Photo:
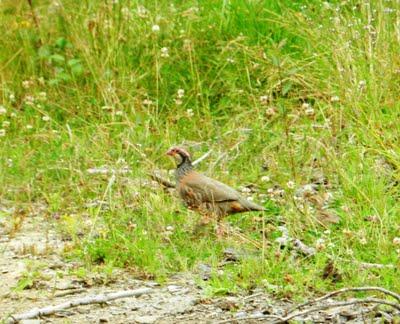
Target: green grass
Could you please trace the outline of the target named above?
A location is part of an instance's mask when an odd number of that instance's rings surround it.
[[[72,1],[34,1],[36,25],[27,2],[3,1],[0,6],[0,25],[3,41],[0,50],[0,102],[8,112],[0,116],[4,136],[0,137],[0,201],[26,209],[38,202],[47,206],[48,221],[56,223],[61,233],[73,240],[73,248],[65,257],[84,259],[87,265],[105,264],[105,268],[124,267],[141,277],[163,280],[177,271],[196,271],[200,263],[210,264],[213,270],[212,279],[203,283],[211,294],[236,292],[258,286],[275,285],[278,296],[303,296],[344,286],[373,285],[399,290],[399,247],[393,239],[400,236],[399,171],[400,163],[399,134],[400,98],[398,90],[400,85],[399,34],[396,28],[400,9],[397,1],[345,2],[322,3],[318,1],[202,1],[145,2],[118,2],[89,0],[83,3]],[[192,233],[199,216],[185,209],[177,198],[149,184],[148,173],[155,169],[173,169],[173,165],[164,154],[170,145],[183,142],[196,158],[212,148],[214,153],[198,167],[203,171],[235,187],[253,184],[260,190],[252,196],[267,207],[266,215],[246,214],[227,217],[233,227],[240,228],[243,238],[233,235],[217,242],[211,229],[199,236]],[[329,210],[340,216],[340,224],[320,225],[316,203],[292,198],[298,189],[319,176],[328,182],[318,185],[318,195],[330,194]],[[274,240],[282,234],[278,231],[279,220],[285,223],[291,235],[312,246],[323,240],[316,257],[293,257],[289,248],[281,250]],[[238,263],[220,266],[226,246],[246,251],[246,256]],[[87,169],[105,166],[117,169],[128,166],[132,173],[111,175],[89,174]],[[329,259],[333,259],[342,280],[324,279],[322,275]],[[394,269],[361,269],[356,262],[392,264]],[[284,188],[283,197],[265,198],[271,188]],[[270,245],[260,250],[253,246],[262,244],[262,231]],[[178,89],[184,89],[184,96],[179,98]],[[264,176],[270,176],[270,182],[261,181]],[[157,23],[160,31],[152,31]]]

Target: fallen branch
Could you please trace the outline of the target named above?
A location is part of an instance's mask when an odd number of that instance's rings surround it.
[[[377,263],[359,262],[355,262],[361,267],[359,268],[366,269],[376,268],[379,269],[385,269],[385,268],[389,269],[393,269],[396,267],[392,264],[381,264]]]
[[[315,299],[306,302],[295,307],[291,309],[290,309],[288,313],[290,313],[296,310],[315,303],[319,302],[346,292],[357,291],[378,291],[391,296],[392,297],[396,299],[400,302],[400,295],[396,293],[380,287],[375,287],[372,286],[368,287],[357,287],[343,288],[329,293],[325,295]]]
[[[87,289],[83,288],[78,288],[76,289],[71,289],[55,293],[54,296],[55,297],[63,297],[68,295],[77,294],[87,291]]]
[[[277,315],[256,315],[226,320],[218,322],[218,324],[229,323],[233,321],[240,321],[260,319],[261,320],[271,319],[275,319],[275,321],[269,321],[270,323],[275,324],[285,323],[292,319],[299,316],[304,316],[316,312],[327,309],[340,307],[359,304],[366,304],[370,303],[387,305],[400,310],[400,304],[380,299],[372,298],[363,299],[348,301],[331,303],[323,305],[313,307],[300,312],[292,313],[294,314],[289,313],[286,317],[282,317]]]
[[[155,172],[152,173],[148,175],[152,178],[150,179],[152,179],[162,185],[168,188],[175,188],[175,185],[167,179],[164,178]]]
[[[283,321],[283,318],[277,315],[250,315],[252,316],[248,316],[236,318],[232,318],[225,320],[223,320],[216,323],[219,324],[232,323],[234,322],[252,320],[259,320],[257,319],[264,320],[270,320],[274,319],[279,321]]]
[[[210,150],[200,157],[194,161],[192,163],[193,167],[194,166],[200,163],[204,160],[211,154],[213,150],[212,149]]]
[[[234,321],[257,320],[255,319],[265,320],[269,320],[269,322],[274,324],[285,323],[299,316],[303,316],[323,310],[340,307],[359,304],[381,304],[390,306],[400,311],[400,295],[384,288],[370,286],[372,287],[362,287],[344,288],[329,293],[325,295],[296,306],[288,310],[285,317],[271,314],[269,315],[256,315],[226,320],[218,322],[219,324],[228,323]],[[392,302],[387,300],[375,298],[356,299],[348,301],[334,302],[323,305],[314,306],[301,311],[296,311],[302,308],[323,301],[331,297],[347,292],[353,292],[356,291],[378,291],[394,298],[399,302]],[[273,318],[276,321],[272,321]]]
[[[105,303],[113,300],[135,296],[137,297],[152,292],[152,288],[140,288],[140,289],[124,291],[114,292],[105,294],[101,294],[93,296],[88,296],[52,306],[48,306],[43,308],[36,308],[22,314],[12,315],[7,319],[7,323],[10,324],[16,323],[22,320],[35,318],[41,316],[45,316],[53,314],[57,312],[61,311],[78,306],[92,304],[101,303]]]
[[[308,314],[327,309],[352,305],[361,304],[366,304],[370,303],[387,305],[392,307],[395,308],[400,311],[400,304],[381,299],[371,298],[364,298],[366,299],[361,299],[349,301],[330,303],[331,304],[322,305],[307,309],[303,311],[294,313],[295,314],[290,314],[277,322],[273,322],[275,323],[279,323],[286,322],[296,317],[301,316],[308,315]]]

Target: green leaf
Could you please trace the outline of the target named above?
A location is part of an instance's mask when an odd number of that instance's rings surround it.
[[[72,66],[71,69],[72,74],[74,74],[76,76],[83,74],[84,70],[83,66],[80,64],[76,64]]]
[[[292,87],[292,83],[290,82],[286,82],[283,86],[282,91],[282,95],[286,95],[291,89]]]
[[[18,282],[15,288],[14,286],[14,291],[20,291],[31,288],[33,285],[33,279],[27,276],[22,278],[18,281]]]
[[[63,50],[66,46],[68,43],[68,42],[65,38],[61,37],[57,39],[55,43],[56,47],[57,47]]]
[[[68,59],[67,64],[68,66],[73,67],[74,65],[78,65],[81,61],[78,59],[74,58],[69,60]]]
[[[50,79],[48,83],[50,86],[53,86],[58,84],[60,80],[56,79]]]
[[[272,55],[271,58],[272,62],[274,66],[279,67],[280,65],[280,59],[274,55]]]
[[[43,59],[44,58],[49,58],[51,54],[51,52],[49,46],[45,45],[46,46],[41,46],[38,50],[38,54],[39,58]]]
[[[64,56],[63,56],[59,54],[54,54],[50,56],[50,59],[54,62],[60,64],[60,63],[64,63],[65,61],[65,60]]]

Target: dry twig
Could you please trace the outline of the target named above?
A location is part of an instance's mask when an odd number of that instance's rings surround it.
[[[134,290],[120,291],[111,293],[95,295],[96,296],[88,296],[80,298],[53,306],[49,306],[42,308],[36,308],[22,314],[12,315],[7,319],[7,323],[10,324],[17,323],[22,320],[35,318],[41,316],[45,316],[53,314],[57,312],[81,305],[85,305],[99,303],[105,303],[113,300],[135,296],[138,296],[152,292],[152,288],[142,288]]]
[[[199,158],[192,162],[193,167],[194,166],[200,163],[204,160],[211,154],[213,150],[212,149],[210,150],[204,154]]]
[[[364,298],[366,299],[361,299],[349,301],[331,303],[310,308],[303,311],[290,314],[282,318],[282,320],[274,323],[279,323],[286,322],[298,316],[302,316],[322,310],[333,308],[346,306],[360,304],[366,304],[370,303],[387,305],[395,308],[400,311],[400,304],[381,299],[373,298]]]
[[[351,288],[345,288],[331,292],[321,297],[317,298],[296,306],[288,311],[285,317],[282,317],[277,315],[273,315],[251,316],[221,321],[219,324],[228,323],[233,321],[243,321],[253,319],[267,320],[276,319],[270,322],[275,324],[284,323],[299,316],[303,316],[323,310],[340,307],[359,304],[381,304],[390,306],[400,311],[400,303],[388,301],[383,299],[373,298],[356,299],[354,300],[338,302],[333,302],[328,304],[315,306],[304,310],[295,312],[296,310],[325,300],[331,297],[336,296],[342,293],[354,291],[379,291],[394,298],[400,302],[400,295],[392,291],[379,287],[355,287]]]
[[[148,175],[153,179],[153,180],[158,182],[160,184],[168,188],[175,188],[175,185],[167,179],[164,178],[156,172],[154,172]]]
[[[63,297],[68,295],[79,294],[88,290],[84,288],[77,288],[75,289],[71,289],[55,293],[54,296],[55,297]]]
[[[357,291],[378,291],[391,296],[398,300],[400,303],[400,295],[396,293],[380,287],[375,287],[372,286],[368,287],[357,287],[343,288],[329,293],[325,295],[315,299],[306,302],[295,307],[291,309],[290,309],[288,313],[290,313],[296,310],[315,303],[325,300],[329,298],[346,292]]]

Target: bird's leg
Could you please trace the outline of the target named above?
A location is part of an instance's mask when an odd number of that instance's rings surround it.
[[[222,218],[223,217],[218,217],[216,221],[216,235],[218,239],[221,239],[227,235],[228,233],[226,225],[223,223]]]
[[[216,235],[218,239],[221,239],[226,236],[227,232],[225,227],[219,222],[218,222],[216,226]]]
[[[210,213],[204,210],[197,210],[200,212],[201,216],[201,218],[195,226],[194,230],[193,231],[194,234],[199,234],[204,233],[204,232],[209,224],[213,221],[213,218],[211,214],[210,216]]]
[[[207,225],[212,221],[212,217],[207,213],[204,213],[202,216],[202,217],[200,221],[200,225]]]

